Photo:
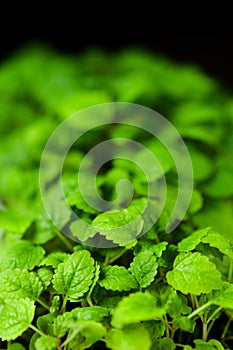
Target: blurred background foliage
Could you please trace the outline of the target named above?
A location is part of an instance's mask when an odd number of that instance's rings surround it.
[[[189,212],[182,225],[182,229],[187,232],[199,227],[211,226],[233,242],[232,232],[233,222],[233,111],[233,97],[214,80],[203,73],[197,66],[176,63],[165,57],[137,49],[126,49],[110,54],[101,50],[93,49],[74,55],[63,55],[44,46],[35,45],[23,48],[0,64],[0,135],[1,139],[0,162],[0,197],[1,201],[0,222],[3,232],[13,233],[13,238],[28,234],[29,228],[36,223],[33,238],[36,243],[44,243],[54,237],[53,233],[48,233],[49,224],[46,220],[41,206],[38,182],[38,170],[42,152],[47,140],[57,125],[72,114],[86,107],[105,102],[117,101],[137,103],[152,108],[170,120],[178,130],[185,141],[192,157],[195,179],[195,190]],[[77,166],[88,148],[99,140],[98,132],[94,136],[85,137],[77,150],[68,154],[65,166],[70,173],[77,170]],[[174,167],[165,151],[160,150],[160,160],[165,170],[171,189],[168,193],[167,211],[174,201],[173,185],[174,181]],[[120,174],[108,171],[100,177],[100,188],[104,183],[105,189],[123,175],[127,178],[130,166],[124,167],[123,163],[115,162],[113,169],[121,169]],[[122,126],[117,130],[107,130],[110,136],[132,137],[142,142],[149,148],[158,150],[153,141]],[[88,217],[91,209],[83,203],[78,195],[74,198],[69,197],[70,203]],[[139,194],[144,194],[143,183],[133,176],[133,181]],[[163,217],[160,221],[160,227],[164,228]]]

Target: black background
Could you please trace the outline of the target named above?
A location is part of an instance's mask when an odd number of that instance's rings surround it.
[[[45,42],[61,52],[77,53],[91,46],[101,47],[110,52],[133,46],[145,48],[156,53],[161,53],[179,62],[190,62],[198,64],[208,74],[218,79],[228,88],[233,89],[233,19],[227,15],[227,8],[223,17],[218,14],[213,15],[200,13],[195,15],[190,11],[185,14],[180,14],[178,10],[173,13],[169,17],[165,14],[147,7],[145,12],[139,7],[136,14],[131,11],[127,13],[124,8],[114,8],[114,3],[111,4],[112,8],[95,11],[90,3],[85,10],[79,9],[79,5],[75,8],[67,7],[63,9],[63,5],[60,5],[59,11],[53,12],[53,8],[49,10],[45,7],[38,9],[35,3],[33,8],[27,8],[26,12],[16,9],[15,5],[8,9],[0,12],[0,61],[5,60],[20,47],[31,42]],[[12,9],[14,9],[14,15],[12,18]],[[54,6],[56,11],[58,5]]]

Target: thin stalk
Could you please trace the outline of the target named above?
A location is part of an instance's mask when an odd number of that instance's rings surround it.
[[[58,236],[58,237],[65,245],[70,252],[73,252],[73,247],[69,240],[56,228],[54,228],[57,236]]]
[[[199,314],[198,313],[209,307],[212,303],[210,300],[209,302],[208,302],[204,304],[200,307],[193,311],[192,313],[187,316],[189,319],[190,319],[195,316]]]
[[[61,309],[61,313],[65,312],[66,308],[66,304],[68,299],[68,297],[66,294],[63,299],[63,303]]]
[[[207,321],[208,324],[220,310],[221,312],[222,307],[221,306],[217,308],[210,316]]]
[[[29,328],[33,329],[33,330],[41,336],[46,336],[46,334],[44,333],[36,327],[34,325],[30,324]]]
[[[229,318],[226,324],[222,333],[221,338],[222,339],[226,340],[225,337],[230,325],[232,321],[233,320]]]
[[[66,346],[70,341],[74,339],[77,334],[79,333],[79,329],[76,329],[70,336],[68,335],[65,341],[61,344],[61,348]]]
[[[190,298],[193,311],[195,308],[195,302],[193,294],[190,294]]]
[[[39,298],[35,300],[42,306],[49,311],[50,311],[50,307],[44,302],[40,299]]]
[[[92,298],[91,300],[91,295],[88,295],[86,298],[86,300],[90,307],[94,306],[93,305]]]
[[[123,255],[124,255],[127,250],[128,249],[124,249],[115,256],[108,260],[108,264],[110,264],[117,260],[118,259]]]

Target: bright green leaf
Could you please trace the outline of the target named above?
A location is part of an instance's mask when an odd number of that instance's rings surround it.
[[[169,338],[164,338],[157,340],[155,343],[155,349],[158,350],[175,350],[176,348],[176,346],[173,340]]]
[[[92,346],[91,345],[102,339],[106,333],[106,330],[104,326],[100,323],[93,321],[84,321],[77,324],[78,335],[69,343],[68,348],[69,349],[71,350],[78,346],[78,350],[88,349]],[[75,328],[74,326],[74,331],[76,331]]]
[[[50,336],[43,336],[39,338],[35,341],[35,349],[38,350],[56,350],[57,348],[57,340],[54,338]]]
[[[174,270],[167,272],[167,277],[168,283],[172,286],[177,290],[179,290],[184,294],[191,293],[195,295],[199,295],[202,293],[209,293],[215,289],[220,289],[222,285],[221,275],[214,264],[205,256],[203,256],[199,253],[184,253],[176,257],[174,264]]]
[[[34,317],[35,308],[33,302],[27,298],[25,299],[20,299],[16,301],[10,303],[6,303],[3,307],[0,314],[0,337],[3,341],[6,340],[13,340],[20,336],[24,332],[28,329]]]
[[[107,345],[110,349],[115,350],[142,350],[140,349],[146,350],[150,350],[151,348],[151,341],[148,333],[146,329],[141,324],[137,324],[137,325],[128,326],[126,327],[122,330],[116,329],[117,330],[114,329],[107,333],[106,337],[105,337]]]
[[[194,250],[198,244],[202,241],[202,238],[212,229],[209,227],[202,229],[196,231],[189,236],[185,238],[178,243],[178,249],[181,251],[188,252]]]
[[[174,321],[174,325],[181,329],[181,330],[192,333],[194,332],[196,324],[194,320],[184,316],[182,316],[180,317],[175,319]]]
[[[210,301],[214,304],[218,305],[224,308],[226,308],[233,309],[233,284],[226,282],[225,281],[221,289],[218,291],[213,292],[210,298]]]
[[[1,270],[3,271],[7,269],[17,269],[15,268],[32,270],[35,266],[38,266],[43,258],[45,251],[42,247],[38,246],[33,246],[30,242],[26,241],[20,241],[18,242],[10,245],[8,249],[4,252],[1,263]]]
[[[0,282],[1,280],[0,289],[0,296],[4,299],[10,299],[15,300],[21,298],[28,298],[32,300],[37,300],[42,292],[43,287],[41,282],[35,273],[24,270],[16,269],[14,270],[7,270],[0,274]]]
[[[57,268],[59,264],[63,262],[69,255],[67,253],[63,252],[55,252],[51,253],[47,256],[41,261],[40,266],[44,266],[42,265],[48,266],[52,266],[53,268]]]
[[[119,303],[114,311],[112,321],[112,325],[117,328],[121,328],[125,325],[142,321],[145,321],[154,319],[159,318],[166,312],[165,308],[157,306],[155,298],[151,294],[147,293],[138,292],[123,298]]]
[[[156,258],[150,250],[146,250],[136,255],[133,261],[130,265],[129,271],[132,273],[139,284],[142,288],[145,288],[152,283],[157,272],[158,264],[156,260]]]
[[[37,275],[43,286],[44,291],[50,284],[53,276],[53,275],[52,271],[47,268],[43,267],[45,268],[41,268],[37,270]]]
[[[125,267],[116,265],[114,266],[109,265],[103,268],[103,278],[99,280],[98,284],[108,290],[119,291],[128,291],[132,289],[137,289],[138,285],[133,275],[131,275],[127,269]]]
[[[64,263],[59,264],[55,272],[53,279],[53,284],[56,291],[73,299],[78,299],[84,295],[89,289],[93,279],[95,270],[94,265],[94,259],[91,257],[89,251],[84,250],[74,253],[67,258]]]

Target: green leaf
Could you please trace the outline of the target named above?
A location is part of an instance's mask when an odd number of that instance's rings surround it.
[[[50,308],[50,312],[53,313],[57,312],[60,308],[61,304],[61,300],[59,295],[55,295],[52,300],[51,306]]]
[[[192,215],[199,211],[203,206],[203,198],[200,192],[196,190],[193,190],[191,201],[188,210],[188,214],[191,215]],[[185,216],[188,218],[188,215]]]
[[[12,232],[14,232],[22,234],[27,230],[33,221],[34,217],[34,215],[30,213],[25,212],[21,212],[19,213],[15,211],[11,210],[6,211],[0,210],[0,227],[7,231]]]
[[[141,324],[138,324],[134,325],[128,326],[123,329],[124,330],[115,329],[117,330],[114,329],[108,332],[105,338],[108,349],[109,348],[113,350],[142,350],[140,349],[146,350],[150,350],[151,348],[151,341],[148,333],[146,329]]]
[[[11,344],[8,348],[8,350],[26,350],[24,346],[19,343],[15,343]]]
[[[37,275],[42,284],[44,290],[50,285],[53,275],[52,271],[47,268],[41,268],[37,270]]]
[[[93,321],[84,321],[82,322],[78,322],[77,325],[77,329],[76,331],[74,327],[74,331],[78,332],[77,336],[68,344],[68,349],[72,350],[73,349],[77,348],[77,345],[79,350],[88,349],[92,346],[91,345],[102,339],[105,335],[106,334],[106,330],[104,326],[100,323]]]
[[[4,272],[0,273],[0,282],[1,280],[0,289],[0,297],[4,299],[11,299],[15,300],[21,298],[28,298],[32,300],[37,300],[42,292],[43,287],[41,282],[35,273],[24,270],[16,269],[14,270],[7,270]]]
[[[127,269],[125,267],[121,266],[113,265],[115,266],[108,265],[110,266],[103,267],[103,278],[100,280],[98,282],[101,287],[103,287],[108,290],[119,291],[128,291],[132,289],[137,289],[138,285],[133,275],[131,275]]]
[[[132,273],[139,284],[142,288],[145,288],[153,282],[154,278],[157,273],[158,264],[156,260],[156,258],[150,250],[146,250],[138,254],[130,265],[129,271]]]
[[[195,329],[196,324],[194,320],[184,316],[182,316],[180,317],[175,319],[173,323],[176,326],[182,330],[188,332],[193,333]]]
[[[202,238],[202,242],[204,243],[208,243],[211,247],[215,247],[216,248],[222,253],[226,255],[231,259],[233,259],[233,250],[232,246],[227,239],[226,239],[221,235],[217,233],[213,232],[209,232],[206,236]]]
[[[84,295],[89,289],[92,283],[94,276],[94,270],[95,272],[94,263],[94,259],[91,257],[89,251],[84,250],[74,253],[67,258],[64,263],[60,263],[57,268],[54,275],[53,280],[53,284],[56,291],[62,294],[67,296],[72,299],[78,299]]]
[[[189,153],[191,157],[194,175],[194,179],[198,182],[207,180],[213,173],[214,171],[214,163],[211,158],[210,158],[203,152],[199,150],[198,150],[196,146],[195,148],[190,145],[188,145],[188,147]]]
[[[51,240],[56,236],[56,233],[51,221],[45,212],[41,212],[43,213],[39,213],[36,222],[36,229],[34,233],[33,234],[32,239],[33,243],[38,244],[42,244],[46,243]]]
[[[39,338],[35,341],[35,349],[38,350],[56,350],[57,348],[57,340],[54,338],[50,336],[43,336]]]
[[[212,198],[211,202],[206,201],[204,208],[193,216],[193,222],[200,227],[204,227],[211,226],[215,232],[220,232],[225,239],[229,240],[233,244],[232,232],[233,222],[233,206],[231,201],[224,200],[213,200]]]
[[[99,322],[103,321],[103,319],[109,316],[109,312],[108,312],[107,308],[99,306],[91,306],[93,307],[88,307],[76,308],[71,311],[72,316],[75,320],[80,321],[95,321]]]
[[[233,309],[233,284],[226,282],[225,281],[221,289],[218,291],[213,292],[211,296],[210,297],[210,301],[214,304],[218,305],[224,308],[226,308]]]
[[[173,340],[169,338],[164,338],[157,340],[155,343],[155,349],[158,350],[175,350],[176,348],[176,346]]]
[[[57,268],[59,264],[63,262],[69,255],[69,254],[62,252],[55,252],[51,253],[47,256],[41,261],[40,266],[44,266],[42,265],[48,266],[52,266],[53,268]]]
[[[61,338],[69,331],[71,322],[72,320],[72,314],[69,312],[67,312],[63,314],[56,317],[53,321],[53,327],[52,325],[53,335],[54,335],[60,338]]]
[[[20,241],[18,242],[10,245],[8,249],[4,252],[1,263],[1,271],[3,271],[7,269],[17,269],[15,268],[32,270],[35,266],[38,266],[43,258],[45,251],[42,247],[38,246],[33,246],[30,242],[26,241]]]
[[[6,340],[13,340],[20,336],[24,332],[28,329],[34,317],[35,308],[33,302],[27,298],[25,299],[21,299],[17,300],[13,303],[6,303],[3,307],[0,314],[0,337],[3,341]]]
[[[147,293],[138,292],[123,298],[119,303],[113,313],[112,325],[117,328],[121,328],[125,325],[138,322],[143,321],[151,320],[156,318],[160,318],[166,311],[164,307],[157,307],[155,298],[151,294]]]
[[[55,316],[54,315],[49,313],[50,314],[48,314],[38,317],[37,322],[37,326],[39,330],[40,330],[47,335],[51,336],[55,335],[53,333],[53,322],[55,318]]]
[[[205,256],[203,256],[199,253],[184,253],[176,257],[174,264],[174,269],[168,272],[166,276],[169,284],[174,288],[181,291],[184,295],[185,294],[191,293],[195,295],[199,295],[202,293],[209,293],[215,289],[220,289],[222,285],[221,274],[216,268],[216,266]]]
[[[93,220],[92,224],[96,231],[105,236],[108,240],[112,240],[114,243],[124,246],[133,241],[134,241],[141,231],[143,226],[143,220],[141,215],[145,207],[145,198],[140,198],[142,199],[134,200],[126,209],[120,210],[122,211],[107,212],[100,214]]]
[[[187,306],[187,299],[184,295],[180,294],[179,295],[176,291],[172,291],[174,292],[170,293],[168,298],[166,301],[166,305],[167,311],[171,317],[176,318],[177,318],[181,315],[183,315],[191,313],[192,310],[191,307]]]
[[[203,187],[203,192],[209,196],[215,198],[226,198],[232,195],[233,194],[232,177],[232,168],[228,167],[224,164],[216,173],[213,179],[207,183]]]
[[[195,346],[196,344],[195,350],[224,350],[224,349],[221,343],[218,341],[214,339],[212,339],[207,342],[204,341],[199,339],[195,339],[197,340],[194,340]]]
[[[95,236],[96,232],[97,232],[95,228],[89,225],[88,225],[81,220],[76,220],[71,223],[70,227],[71,233],[72,231],[73,236],[78,238],[80,242],[85,242],[89,239]]]
[[[165,332],[166,328],[165,323],[160,320],[152,320],[150,321],[144,321],[143,324],[147,331],[149,332],[150,338],[152,342],[152,348],[154,347],[154,343],[156,342],[158,338],[163,336]]]
[[[46,207],[48,214],[49,212],[49,217],[51,221],[59,230],[68,222],[70,218],[71,212],[70,208],[68,207],[67,206],[65,198],[60,198],[60,194],[57,190],[57,186],[55,184],[54,187],[50,188],[50,190],[46,192],[47,193],[42,195],[46,196]]]
[[[189,236],[185,238],[178,243],[178,248],[180,251],[187,252],[194,250],[198,244],[202,241],[202,238],[212,229],[209,227],[202,229],[196,231]]]

